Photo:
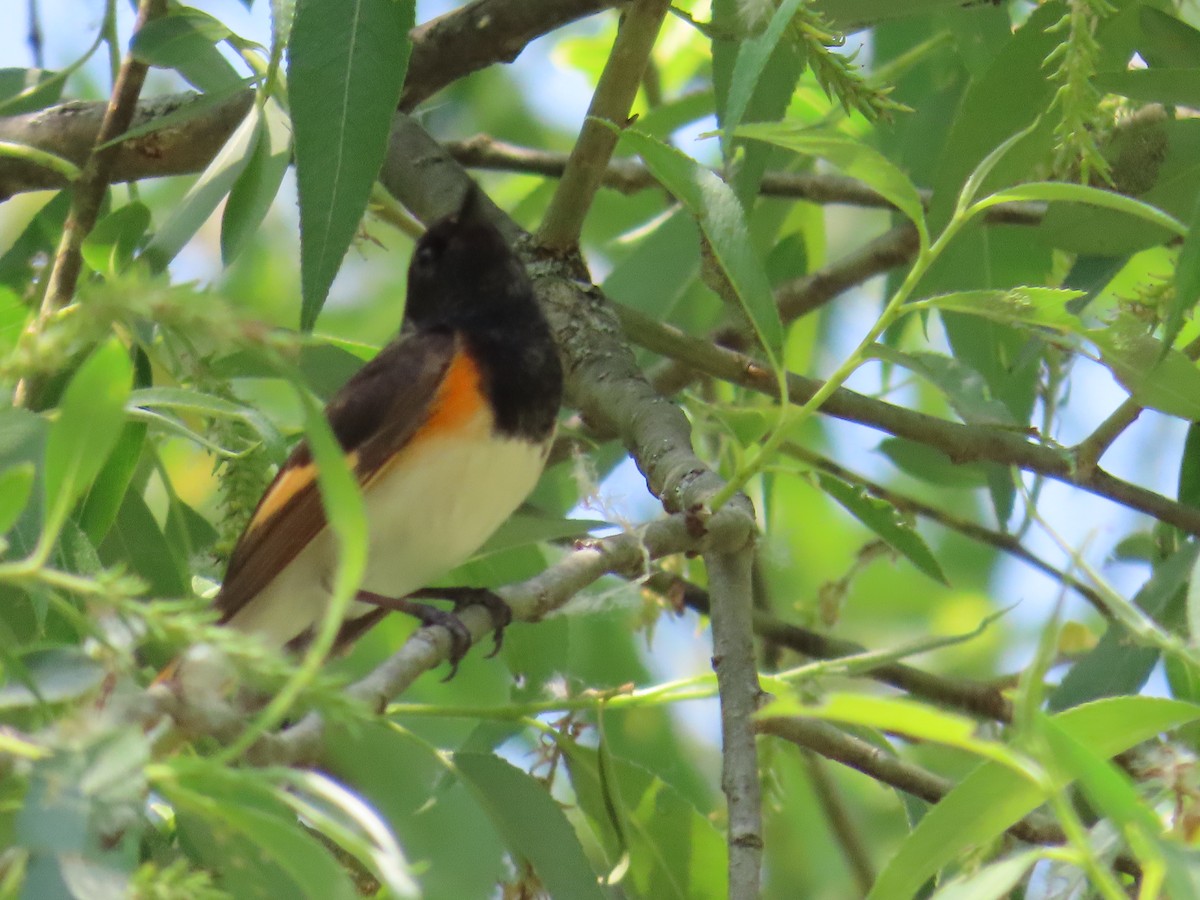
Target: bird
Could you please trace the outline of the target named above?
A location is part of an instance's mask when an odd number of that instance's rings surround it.
[[[493,610],[498,644],[511,613],[494,593],[469,588],[428,590],[427,586],[470,558],[532,491],[546,462],[562,398],[563,372],[556,345],[524,267],[485,212],[483,192],[471,181],[457,210],[429,227],[416,243],[408,269],[405,308],[399,335],[348,380],[326,405],[325,415],[363,494],[369,538],[365,574],[335,639],[337,653],[392,611],[410,613],[426,624],[442,624],[451,631],[451,676],[471,641],[458,617],[415,600],[434,595],[462,602],[482,602]],[[222,625],[255,635],[283,650],[300,651],[314,638],[329,601],[338,552],[317,488],[315,460],[304,440],[295,447],[265,491],[230,556],[223,583],[213,601]]]

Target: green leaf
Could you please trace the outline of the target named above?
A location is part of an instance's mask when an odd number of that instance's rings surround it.
[[[45,507],[48,512],[43,542],[55,540],[65,517],[102,468],[120,436],[125,422],[124,407],[132,382],[132,366],[126,349],[115,340],[110,340],[95,350],[78,370],[67,387],[60,405],[58,418],[51,427],[46,444],[44,477]],[[41,550],[47,553],[50,545],[43,543]]]
[[[944,393],[952,408],[966,423],[1011,426],[1017,425],[1015,418],[1005,405],[990,395],[985,381],[979,373],[960,361],[948,356],[930,352],[906,353],[878,343],[869,351],[877,358],[903,367],[920,375]]]
[[[181,821],[186,833],[195,834],[201,824],[211,831],[212,843],[204,839],[201,849],[206,864],[228,879],[236,870],[250,868],[260,878],[259,887],[251,896],[259,894],[263,885],[271,885],[271,895],[322,900],[352,900],[360,896],[338,862],[311,833],[259,772],[228,769],[206,760],[172,761],[172,778],[162,778],[154,785],[180,811],[192,816],[191,822]]]
[[[261,111],[256,105],[250,111],[162,226],[158,230],[142,254],[156,271],[162,271],[208,219],[221,201],[229,192],[253,156],[261,137],[262,126]]]
[[[901,698],[838,693],[827,695],[819,705],[806,705],[793,696],[782,696],[770,702],[755,714],[761,718],[787,716],[801,716],[865,727],[958,748],[996,762],[1005,771],[1013,775],[1026,769],[1024,761],[1005,745],[977,737],[977,723],[967,716],[949,712],[918,702]],[[1029,782],[1017,775],[1023,784]]]
[[[199,90],[206,92],[227,90],[243,81],[215,45],[231,36],[229,29],[217,19],[199,10],[187,7],[178,7],[166,16],[150,20],[135,33],[130,49],[135,58],[148,65],[175,70]]]
[[[273,455],[281,455],[284,448],[283,437],[267,417],[253,407],[200,391],[166,387],[139,388],[131,393],[126,407],[132,412],[139,409],[167,409],[177,412],[243,422],[251,427]]]
[[[511,851],[532,865],[549,896],[601,900],[607,896],[599,887],[596,875],[583,852],[577,837],[563,813],[544,785],[502,759],[491,754],[459,753],[454,755],[453,765]]]
[[[1186,313],[1194,308],[1200,297],[1200,194],[1198,194],[1188,225],[1188,232],[1180,249],[1174,273],[1174,293],[1170,297],[1164,324],[1163,343],[1167,346],[1172,346],[1181,329]]]
[[[1157,103],[1195,107],[1200,105],[1200,68],[1179,69],[1136,69],[1097,73],[1092,81],[1101,91],[1118,94],[1146,103]]]
[[[888,200],[915,224],[922,235],[926,234],[924,209],[919,192],[905,173],[882,154],[862,142],[835,131],[813,128],[794,121],[745,125],[737,129],[736,136],[764,141],[804,155],[820,157],[835,165],[846,174],[862,181]]]
[[[1100,352],[1101,361],[1138,404],[1191,421],[1200,419],[1200,371],[1195,363],[1179,351],[1168,349],[1163,343],[1139,330],[1136,322],[1124,323],[1120,321],[1106,328],[1089,331],[1087,336]]]
[[[124,496],[114,522],[99,550],[101,559],[109,566],[125,566],[145,581],[152,594],[161,597],[181,597],[190,594],[190,581],[184,567],[188,560],[176,560],[158,523],[141,494],[136,491],[127,491]]]
[[[76,647],[60,647],[29,652],[20,658],[28,681],[20,683],[11,680],[0,686],[0,709],[8,710],[64,702],[77,699],[95,690],[104,680],[106,673],[104,666]]]
[[[1069,310],[1067,304],[1085,294],[1081,291],[1044,287],[1020,286],[1007,290],[973,290],[935,296],[909,304],[909,310],[932,309],[970,314],[1008,325],[1044,327],[1063,333],[1083,334],[1083,322]]]
[[[1110,623],[1104,635],[1095,647],[1072,666],[1049,698],[1048,709],[1058,711],[1104,697],[1138,693],[1145,684],[1160,656],[1158,649],[1134,643],[1127,629],[1115,621]],[[1159,566],[1131,601],[1154,620],[1161,623],[1172,616],[1172,606],[1178,615],[1180,593],[1190,576],[1198,555],[1196,544],[1186,544]]]
[[[58,72],[34,68],[2,68],[0,72],[0,116],[14,116],[39,110],[59,102],[65,81]]]
[[[987,468],[979,463],[956,463],[938,449],[901,438],[885,438],[878,446],[879,451],[899,469],[915,478],[934,484],[949,487],[976,488],[987,484]]]
[[[261,130],[245,167],[231,187],[222,218],[221,235],[222,262],[228,266],[257,233],[278,192],[291,160],[291,135],[285,112],[272,99],[263,107]]]
[[[996,192],[976,202],[971,208],[974,214],[1003,203],[1030,201],[1082,203],[1127,214],[1161,227],[1177,237],[1186,237],[1187,227],[1174,217],[1149,204],[1125,195],[1085,185],[1056,182],[1031,182]]]
[[[1151,66],[1175,68],[1193,66],[1200,58],[1200,31],[1164,11],[1145,5],[1138,5],[1138,23],[1141,33],[1136,49]]]
[[[783,0],[775,10],[765,30],[760,34],[740,42],[732,74],[722,122],[726,145],[731,146],[735,130],[742,124],[743,118],[763,74],[771,57],[795,15],[803,0]]]
[[[664,778],[629,760],[584,746],[560,735],[555,738],[565,757],[577,803],[605,853],[609,869],[618,873],[628,863],[621,884],[630,896],[685,900],[718,900],[724,896],[728,856],[725,840],[709,818]]]
[[[1180,462],[1178,482],[1177,498],[1180,503],[1196,508],[1200,508],[1200,423],[1193,423],[1189,426]]]
[[[530,544],[584,536],[595,529],[608,527],[609,523],[602,521],[564,518],[532,510],[516,512],[490,537],[475,556],[483,556]]]
[[[0,535],[7,533],[15,524],[28,503],[34,484],[35,468],[33,464],[28,462],[10,467],[0,473]]]
[[[1012,770],[990,761],[979,766],[928,812],[892,857],[875,882],[869,896],[870,900],[896,900],[913,897],[929,877],[979,844],[993,839],[1043,802],[1037,788]],[[1147,697],[1120,697],[1097,701],[1067,710],[1052,718],[1068,734],[1103,757],[1110,757],[1158,734],[1200,719],[1200,706],[1178,701]]]
[[[392,117],[397,107],[410,53],[409,31],[413,26],[414,0],[298,0],[288,51],[288,88],[294,135],[300,211],[302,292],[301,329],[311,331],[346,251],[356,231],[384,157]]]
[[[1063,2],[1042,3],[1008,41],[981,77],[973,78],[953,119],[949,135],[942,144],[932,183],[933,196],[928,215],[931,230],[939,231],[951,216],[966,181],[984,159],[1009,138],[1033,124],[1048,105],[1056,86],[1047,76],[1042,62],[1060,41],[1060,36],[1047,30],[1067,12]],[[1053,122],[1046,116],[1030,138],[1008,152],[980,187],[985,190],[1027,178],[1032,166],[1042,162],[1053,141]]]
[[[94,270],[113,279],[126,269],[133,257],[134,252],[150,226],[151,216],[150,209],[140,202],[132,201],[99,220],[82,244],[82,254],[86,263]]]
[[[1004,900],[1012,895],[1012,891],[1022,882],[1029,871],[1043,856],[1042,850],[1026,850],[988,864],[969,875],[957,878],[943,886],[933,896],[932,900]]]
[[[731,188],[712,172],[691,158],[653,138],[634,129],[627,129],[622,134],[622,143],[640,154],[659,182],[681,202],[697,220],[712,249],[714,256],[764,347],[777,358],[783,344],[783,328],[766,273],[752,246],[744,212]]]
[[[115,520],[140,458],[146,431],[146,424],[137,422],[129,422],[125,426],[110,457],[85,496],[79,515],[79,525],[93,545],[99,545]]]
[[[885,501],[868,495],[865,490],[828,475],[818,474],[820,487],[856,518],[890,546],[905,557],[920,571],[942,584],[948,584],[945,574],[920,534],[908,524],[894,507]]]
[[[1200,119],[1139,120],[1115,133],[1105,152],[1112,164],[1113,176],[1122,191],[1178,220],[1190,220],[1200,192]],[[1078,203],[1051,203],[1041,225],[1032,231],[1049,245],[1075,253],[1103,256],[1124,256],[1170,241],[1177,230],[1174,224],[1145,220],[1135,211],[1110,209]]]
[[[1061,774],[1078,780],[1085,794],[1094,806],[1116,826],[1126,829],[1132,828],[1141,830],[1146,838],[1159,834],[1163,828],[1155,813],[1143,803],[1127,776],[1049,717],[1038,715],[1035,727],[1055,757]]]

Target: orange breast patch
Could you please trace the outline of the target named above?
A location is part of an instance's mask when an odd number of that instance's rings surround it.
[[[420,437],[453,430],[463,425],[477,414],[484,400],[481,390],[481,374],[475,362],[469,354],[460,351],[456,354],[446,375],[439,387],[431,408],[430,414],[424,426],[417,432]]]

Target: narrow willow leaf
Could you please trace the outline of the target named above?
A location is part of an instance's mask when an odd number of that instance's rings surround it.
[[[903,171],[875,149],[855,139],[835,131],[813,128],[792,122],[747,124],[737,129],[736,136],[764,141],[804,155],[820,157],[836,166],[848,175],[861,180],[894,205],[915,224],[924,237],[926,233],[924,209],[920,195],[915,186]]]
[[[979,844],[993,839],[1044,801],[1038,788],[1010,769],[990,761],[982,764],[932,807],[891,858],[872,887],[868,900],[897,900],[914,896],[931,876]],[[1200,719],[1200,706],[1179,701],[1139,696],[1112,698],[1076,707],[1059,714],[1053,718],[1067,733],[1103,757],[1112,756],[1158,734]]]
[[[1194,308],[1200,299],[1200,195],[1198,195],[1188,225],[1188,233],[1180,250],[1174,274],[1174,293],[1169,300],[1163,334],[1163,344],[1168,347],[1172,345],[1182,327],[1186,313]]]
[[[764,346],[777,358],[782,348],[783,328],[766,273],[751,244],[744,211],[730,187],[708,169],[679,151],[643,133],[629,129],[622,133],[622,143],[640,154],[655,176],[696,218],[737,298]]]
[[[972,874],[955,879],[942,887],[933,896],[932,900],[1002,900],[1011,896],[1013,891],[1043,855],[1039,850],[1026,850],[985,866]]]
[[[288,91],[293,126],[300,211],[302,305],[300,323],[302,330],[311,331],[360,221],[384,157],[391,121],[399,100],[410,52],[409,32],[414,22],[414,0],[297,0],[288,51]]]
[[[1059,182],[1033,182],[1001,190],[974,203],[970,211],[973,215],[1002,203],[1025,201],[1064,202],[1082,203],[1129,214],[1161,227],[1178,237],[1187,237],[1187,227],[1172,216],[1146,203],[1125,195],[1084,185]]]
[[[291,160],[291,136],[286,114],[275,101],[269,100],[262,109],[263,123],[259,138],[245,167],[231,187],[222,218],[221,231],[222,262],[228,266],[257,233],[278,192]]]
[[[973,290],[935,296],[909,304],[909,310],[934,309],[971,314],[1009,325],[1043,327],[1066,334],[1085,334],[1083,322],[1067,309],[1067,304],[1085,294],[1081,291],[1041,287],[1021,286],[1006,290]]]
[[[27,504],[33,489],[35,468],[31,463],[23,463],[6,469],[0,473],[0,535],[7,533],[16,523]]]
[[[1130,333],[1132,326],[1125,328],[1119,322],[1107,328],[1088,331],[1088,338],[1099,350],[1102,362],[1138,404],[1190,421],[1200,420],[1200,371],[1195,363],[1181,352],[1169,349],[1160,341],[1144,333]]]
[[[596,874],[584,854],[574,830],[544,785],[493,754],[457,753],[453,761],[455,768],[513,854],[531,864],[549,896],[602,900],[607,896],[599,887]]]
[[[818,480],[821,488],[856,518],[890,546],[905,557],[920,571],[942,584],[948,584],[945,574],[924,540],[912,526],[903,521],[897,510],[885,501],[868,495],[865,490],[828,475],[820,474]]]
[[[741,124],[751,99],[770,58],[786,31],[803,0],[783,0],[775,10],[765,30],[759,35],[744,40],[740,43],[733,71],[722,125],[726,136],[726,144],[731,146],[733,133]]]
[[[196,88],[204,92],[229,90],[243,80],[216,47],[217,43],[230,37],[232,33],[221,21],[197,9],[183,7],[174,9],[166,16],[150,20],[137,31],[131,43],[131,52],[139,61],[155,67],[174,69]]]
[[[1200,68],[1180,69],[1139,69],[1097,73],[1092,82],[1102,91],[1117,94],[1146,103],[1157,103],[1195,107],[1200,106]]]
[[[127,350],[113,339],[93,352],[76,373],[65,391],[57,420],[53,423],[47,439],[44,476],[45,504],[48,514],[40,550],[46,553],[70,510],[100,471],[121,434],[125,423],[124,406],[131,389],[133,371]]]
[[[176,209],[157,232],[143,252],[143,256],[156,271],[162,271],[202,226],[229,192],[252,157],[261,138],[262,125],[260,109],[254,105],[221,150],[189,190]]]

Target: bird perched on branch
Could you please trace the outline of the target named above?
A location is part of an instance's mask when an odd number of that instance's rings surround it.
[[[431,596],[490,605],[500,634],[511,613],[493,594],[466,589],[420,590],[467,560],[524,500],[540,477],[553,433],[562,391],[562,371],[555,345],[523,266],[485,213],[482,193],[472,183],[457,212],[431,226],[417,243],[410,263],[404,321],[399,336],[349,380],[325,408],[329,424],[364,495],[369,537],[365,578],[341,626],[336,646],[345,646],[391,611],[402,611],[451,630],[453,666],[469,646],[469,636],[458,618],[414,599]],[[223,585],[214,602],[224,625],[259,635],[278,646],[299,650],[313,637],[328,603],[337,550],[318,491],[314,458],[307,443],[298,445],[265,492],[231,556]]]

